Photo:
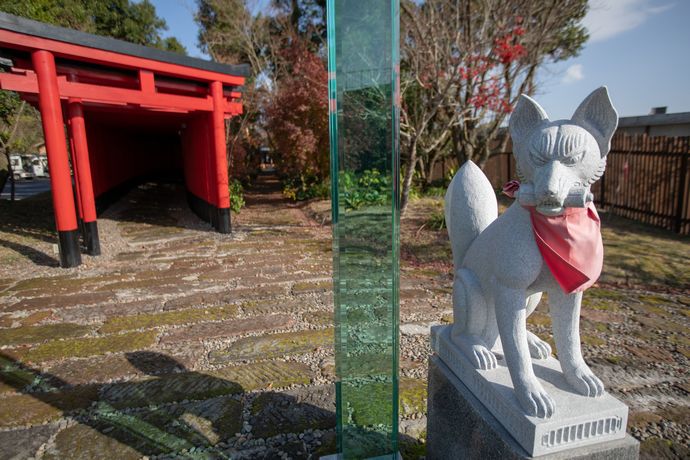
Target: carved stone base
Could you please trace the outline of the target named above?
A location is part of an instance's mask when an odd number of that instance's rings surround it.
[[[432,327],[432,347],[438,356],[431,357],[429,375],[429,396],[427,440],[429,458],[489,458],[526,458],[546,455],[546,458],[576,458],[586,451],[590,456],[595,452],[602,452],[592,458],[610,459],[637,458],[638,442],[626,435],[628,407],[607,393],[597,398],[589,398],[572,393],[560,370],[560,365],[556,359],[533,360],[535,373],[556,403],[556,413],[548,420],[525,415],[518,403],[504,358],[498,360],[498,368],[486,371],[476,370],[450,340],[451,326]],[[464,442],[469,450],[461,455],[447,448],[458,449]],[[483,455],[477,454],[480,444],[485,449]],[[550,456],[558,451],[564,455]]]

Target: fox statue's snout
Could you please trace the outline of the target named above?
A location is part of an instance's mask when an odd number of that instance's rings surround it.
[[[565,210],[565,200],[571,188],[575,185],[576,181],[568,172],[567,168],[556,161],[551,161],[542,167],[543,171],[536,175],[535,183],[536,207],[537,211],[545,215],[559,215]]]

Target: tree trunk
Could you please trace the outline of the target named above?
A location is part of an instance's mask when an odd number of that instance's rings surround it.
[[[476,162],[479,167],[483,169],[487,162],[489,158],[490,154],[489,144],[487,142],[483,142],[478,148],[476,154]]]
[[[26,106],[26,101],[22,101],[15,117],[14,122],[11,126],[11,130],[5,141],[0,141],[3,152],[7,163],[7,169],[11,187],[11,201],[15,201],[15,184],[14,175],[11,164],[10,153],[10,146],[19,125],[19,121]],[[4,187],[5,183],[2,183],[2,187],[0,187],[0,192]]]
[[[508,148],[508,145],[511,140],[510,134],[507,130],[504,134],[500,145],[499,152],[500,153],[506,152]]]
[[[10,163],[8,158],[4,154],[0,156],[0,194],[4,189],[4,188],[8,181],[11,174],[10,169]]]
[[[432,154],[428,163],[428,170],[426,171],[425,182],[427,186],[431,185],[434,179],[434,173],[435,165],[441,160],[444,155],[440,150],[444,147],[439,146],[436,151]],[[443,179],[445,174],[445,169],[446,168],[442,167],[441,172],[441,179]]]
[[[422,159],[420,162],[420,170],[419,168],[420,178],[425,182],[423,183],[427,183],[429,179],[429,175],[427,174],[427,170],[423,167],[424,162]]]
[[[455,147],[455,155],[458,161],[458,170],[467,160],[473,160],[473,153],[471,144],[459,142]]]
[[[11,201],[15,201],[16,187],[16,183],[14,175],[11,167],[10,165],[9,172],[10,173],[9,177],[11,188]]]
[[[10,197],[11,201],[15,201],[16,187],[16,183],[10,157],[10,153],[5,149],[5,156],[7,163],[8,179],[10,182]],[[3,186],[0,191],[4,188],[4,183]]]
[[[458,169],[463,166],[466,161],[474,159],[473,158],[472,144],[466,139],[463,139],[463,135],[466,135],[466,130],[469,128],[462,129],[458,127],[453,129],[452,136],[453,140],[452,146],[456,157],[458,161]]]
[[[402,216],[406,209],[409,202],[409,194],[416,166],[417,160],[417,145],[415,140],[410,147],[410,155],[407,169],[403,180],[401,198],[401,205],[400,212]]]

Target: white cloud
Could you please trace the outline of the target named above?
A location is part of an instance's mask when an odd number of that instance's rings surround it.
[[[637,27],[644,23],[648,17],[666,11],[675,5],[671,3],[657,6],[650,6],[651,0],[590,0],[589,10],[583,22],[590,34],[590,43],[606,40],[614,36]]]
[[[566,70],[564,75],[562,79],[562,84],[567,84],[575,82],[584,79],[583,66],[580,64],[573,64]]]

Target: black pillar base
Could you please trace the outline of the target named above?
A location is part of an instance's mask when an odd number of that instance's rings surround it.
[[[230,208],[217,208],[213,207],[212,214],[211,213],[212,218],[211,222],[217,232],[226,234],[231,233]]]
[[[219,208],[209,203],[188,191],[187,194],[188,203],[193,212],[203,220],[210,223],[217,232],[226,234],[231,232],[231,227],[230,208]]]
[[[83,234],[84,244],[86,248],[86,253],[93,256],[97,256],[101,254],[100,244],[97,224],[97,220],[92,222],[84,222],[82,227],[83,229]]]
[[[71,231],[58,231],[58,236],[60,259],[60,264],[62,268],[69,268],[79,266],[81,263],[81,257],[79,241],[79,234],[78,230],[73,230]]]

